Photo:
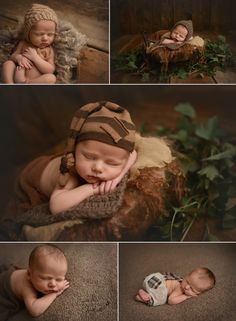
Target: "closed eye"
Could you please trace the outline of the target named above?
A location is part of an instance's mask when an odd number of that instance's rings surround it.
[[[108,165],[113,166],[120,166],[122,164],[119,163],[107,162]]]
[[[96,160],[96,156],[92,154],[83,153],[83,156],[87,159],[92,160]]]

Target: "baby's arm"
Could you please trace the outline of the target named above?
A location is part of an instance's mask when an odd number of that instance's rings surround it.
[[[175,41],[171,39],[166,38],[162,40],[161,43],[162,44],[166,44],[175,43]]]
[[[168,297],[168,303],[169,305],[173,305],[178,304],[192,297],[193,296],[188,296],[184,294],[175,295],[174,293],[172,294]]]
[[[108,193],[113,191],[123,178],[125,175],[134,164],[136,162],[137,156],[137,152],[134,150],[130,155],[128,160],[124,168],[119,175],[119,176],[112,180],[107,181],[103,182],[98,186],[95,185],[94,195],[95,194],[103,194]]]
[[[72,208],[77,205],[85,199],[93,195],[94,195],[94,189],[92,185],[93,184],[86,184],[79,186],[78,187],[78,182],[76,178],[71,176],[68,182],[65,186],[66,187],[61,188],[57,186],[55,190],[53,192],[50,197],[50,210],[52,214],[57,214],[63,211],[65,211]]]
[[[18,45],[17,46],[16,50],[14,52],[11,56],[11,60],[18,64],[19,66],[27,69],[31,69],[32,68],[32,64],[30,60],[26,57],[24,57],[21,53],[24,46],[24,41],[20,41]]]
[[[48,61],[45,60],[39,56],[35,48],[29,47],[23,52],[23,56],[27,58],[31,61],[32,61],[36,68],[43,74],[50,73],[54,73],[55,69],[54,58],[54,52],[52,48],[50,57],[49,57]]]
[[[66,279],[61,289],[59,291],[47,294],[40,298],[37,298],[37,294],[34,290],[29,288],[25,291],[24,296],[24,302],[29,313],[34,317],[40,316],[40,315],[44,313],[56,298],[66,290],[69,286],[69,283]]]

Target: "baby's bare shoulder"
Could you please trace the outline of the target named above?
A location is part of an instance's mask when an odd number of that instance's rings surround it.
[[[50,161],[49,162],[43,171],[41,177],[40,182],[40,186],[42,193],[48,196],[50,196],[52,192],[55,188],[59,180],[60,173],[60,169],[61,157],[59,156],[54,158]]]
[[[28,277],[28,274],[26,269],[20,269],[16,270],[11,274],[10,281],[11,288],[13,292],[19,299],[23,300],[24,296],[24,292],[31,287]]]

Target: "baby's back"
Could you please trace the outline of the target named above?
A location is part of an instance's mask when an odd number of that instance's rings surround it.
[[[28,282],[27,271],[26,269],[16,269],[16,270],[12,272],[10,279],[10,284],[12,292],[13,292],[18,299],[23,300],[22,294],[23,292],[24,287],[26,287],[26,283]]]
[[[47,165],[43,171],[40,180],[40,188],[42,193],[47,196],[50,197],[58,182],[59,182],[60,170],[61,157],[60,156],[52,159]]]

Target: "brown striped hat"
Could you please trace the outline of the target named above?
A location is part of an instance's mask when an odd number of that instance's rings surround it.
[[[32,4],[32,6],[26,11],[24,21],[24,31],[26,40],[29,41],[29,33],[33,25],[39,21],[44,20],[52,21],[55,22],[57,28],[58,23],[58,19],[56,14],[54,10],[49,7],[45,5],[39,4]]]
[[[135,141],[135,126],[131,119],[129,112],[121,106],[111,102],[103,101],[99,102],[87,104],[77,110],[71,122],[70,131],[64,156],[62,157],[60,169],[62,176],[69,172],[74,166],[75,161],[74,156],[75,147],[78,142],[89,140],[95,140],[124,149],[130,152],[133,152]],[[65,185],[65,182],[61,181],[61,185]]]

